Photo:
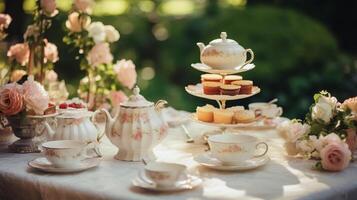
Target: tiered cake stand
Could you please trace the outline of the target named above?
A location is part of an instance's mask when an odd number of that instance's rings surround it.
[[[185,87],[186,92],[194,96],[206,99],[215,100],[218,104],[221,109],[226,109],[226,101],[230,101],[242,99],[250,97],[255,95],[260,92],[260,87],[254,86],[251,94],[247,95],[237,95],[233,96],[225,95],[207,95],[203,93],[203,88],[201,84],[197,84],[195,85],[189,85]],[[253,64],[249,64],[231,69],[227,70],[221,70],[213,69],[210,67],[201,63],[197,63],[191,65],[194,69],[207,73],[214,74],[218,74],[224,77],[227,75],[236,74],[248,71],[254,69],[255,65]],[[193,117],[193,121],[206,125],[212,126],[220,128],[223,134],[228,128],[236,128],[250,126],[247,123],[227,124],[209,123],[198,120],[194,114]],[[254,123],[256,122],[251,122]]]

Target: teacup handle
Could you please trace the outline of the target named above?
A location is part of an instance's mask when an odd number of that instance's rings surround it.
[[[278,112],[277,117],[279,117],[283,114],[283,110],[282,107],[278,107]]]
[[[249,60],[245,62],[243,66],[248,64],[252,62],[254,59],[254,54],[252,50],[251,49],[247,49],[245,50],[246,54],[249,53],[250,53],[250,59]]]
[[[99,151],[98,146],[99,143],[97,142],[95,142],[91,141],[93,142],[88,142],[84,148],[83,149],[84,153],[83,155],[83,159],[92,158],[94,157],[88,154],[89,150],[93,150],[97,156],[98,157],[102,157],[102,153]]]
[[[265,147],[265,149],[263,153],[258,155],[253,156],[256,158],[264,156],[268,151],[269,147],[268,146],[265,142],[260,142],[256,144],[256,148],[257,150],[260,145],[264,145]]]

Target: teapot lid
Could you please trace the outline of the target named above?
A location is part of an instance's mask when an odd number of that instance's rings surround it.
[[[140,90],[138,86],[135,86],[133,90],[133,95],[130,96],[128,100],[128,101],[121,103],[120,106],[127,107],[135,108],[136,107],[146,107],[153,106],[154,104],[154,103],[147,100],[140,94]]]
[[[240,46],[236,41],[231,39],[227,39],[227,33],[225,32],[221,32],[220,37],[220,39],[216,39],[210,42],[209,44],[213,46],[233,46],[239,48],[244,48]]]

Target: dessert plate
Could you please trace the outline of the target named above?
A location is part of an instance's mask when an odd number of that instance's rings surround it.
[[[194,160],[200,164],[200,165],[213,169],[224,171],[242,171],[254,169],[262,166],[266,164],[270,161],[270,159],[267,155],[260,157],[251,159],[241,163],[233,165],[225,165],[220,161],[217,159],[212,157],[210,152],[205,153],[194,157]]]
[[[132,182],[132,183],[134,186],[142,188],[147,190],[163,192],[171,192],[175,191],[188,190],[193,189],[198,186],[202,183],[202,179],[199,178],[199,177],[191,175],[188,175],[186,180],[181,180],[175,183],[174,185],[170,186],[158,186],[154,183],[141,177],[141,175],[138,175]]]
[[[82,161],[80,166],[76,167],[68,168],[59,168],[54,166],[44,157],[39,157],[29,162],[28,165],[33,168],[44,172],[59,173],[70,173],[83,171],[97,166],[99,165],[102,159],[100,157],[90,158],[86,159]]]
[[[201,63],[195,63],[190,65],[197,70],[208,73],[226,75],[240,73],[248,71],[256,67],[255,66],[254,64],[248,64],[241,66],[237,66],[231,69],[214,69],[211,67],[205,64]]]
[[[231,96],[229,95],[207,95],[203,93],[203,88],[201,83],[194,85],[189,85],[185,87],[185,90],[190,94],[194,96],[195,96],[207,99],[216,100],[234,100],[243,99],[254,95],[259,93],[260,92],[260,88],[256,86],[253,86],[252,93],[250,94],[243,94]]]

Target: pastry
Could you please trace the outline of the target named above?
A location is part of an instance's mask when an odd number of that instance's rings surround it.
[[[226,109],[229,110],[235,113],[236,112],[240,111],[245,110],[244,107],[245,106],[236,106],[232,107]]]
[[[221,95],[228,95],[233,96],[238,95],[240,90],[241,86],[235,85],[221,85],[220,87],[220,91]]]
[[[207,95],[219,95],[220,93],[220,87],[222,84],[218,82],[204,82],[202,83],[203,87],[203,93]]]
[[[53,114],[56,113],[56,106],[54,104],[50,103],[49,102],[48,107],[44,112],[45,115]]]
[[[202,83],[207,81],[210,82],[221,82],[223,77],[221,75],[215,74],[205,74],[201,75],[201,81]]]
[[[207,106],[198,107],[196,108],[196,112],[197,118],[198,120],[206,122],[213,122],[213,112],[215,108],[211,105],[205,105]]]
[[[252,93],[253,85],[253,81],[247,80],[241,80],[239,81],[235,81],[231,83],[234,85],[242,86],[241,87],[239,93],[240,94],[250,94]]]
[[[236,75],[228,75],[224,77],[224,79],[223,83],[226,84],[230,84],[234,81],[237,81],[242,80],[242,76]]]
[[[234,114],[235,113],[229,110],[220,109],[216,109],[215,111],[214,109],[213,115],[213,119],[214,123],[225,124],[232,124]]]
[[[255,120],[255,112],[251,110],[240,110],[242,111],[235,112],[234,117],[235,122],[240,123],[249,123]]]

